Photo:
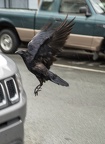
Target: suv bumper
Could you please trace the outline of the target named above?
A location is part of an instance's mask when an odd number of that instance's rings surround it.
[[[21,94],[20,92],[20,101],[18,103],[4,109],[0,111],[0,144],[23,144],[24,142],[24,122],[26,114],[26,95],[24,91],[23,90]]]

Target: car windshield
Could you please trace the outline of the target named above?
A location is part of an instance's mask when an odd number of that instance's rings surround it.
[[[105,13],[105,8],[103,4],[100,0],[90,0],[91,3],[93,7],[97,13]]]

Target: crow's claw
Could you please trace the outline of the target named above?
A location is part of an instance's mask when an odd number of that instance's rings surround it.
[[[35,96],[38,96],[38,92],[41,91],[41,86],[39,85],[35,88],[34,92]]]

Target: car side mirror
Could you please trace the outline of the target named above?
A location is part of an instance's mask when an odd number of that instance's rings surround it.
[[[87,18],[88,17],[91,16],[91,13],[89,13],[87,7],[80,7],[79,12],[85,14]]]

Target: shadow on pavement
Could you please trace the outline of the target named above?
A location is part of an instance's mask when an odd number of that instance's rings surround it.
[[[93,58],[93,54],[88,52],[77,50],[63,50],[62,53],[57,57],[63,58],[68,60],[79,61],[87,61],[96,62],[100,62],[105,63],[105,55],[104,54],[100,54],[98,59],[94,61]]]

